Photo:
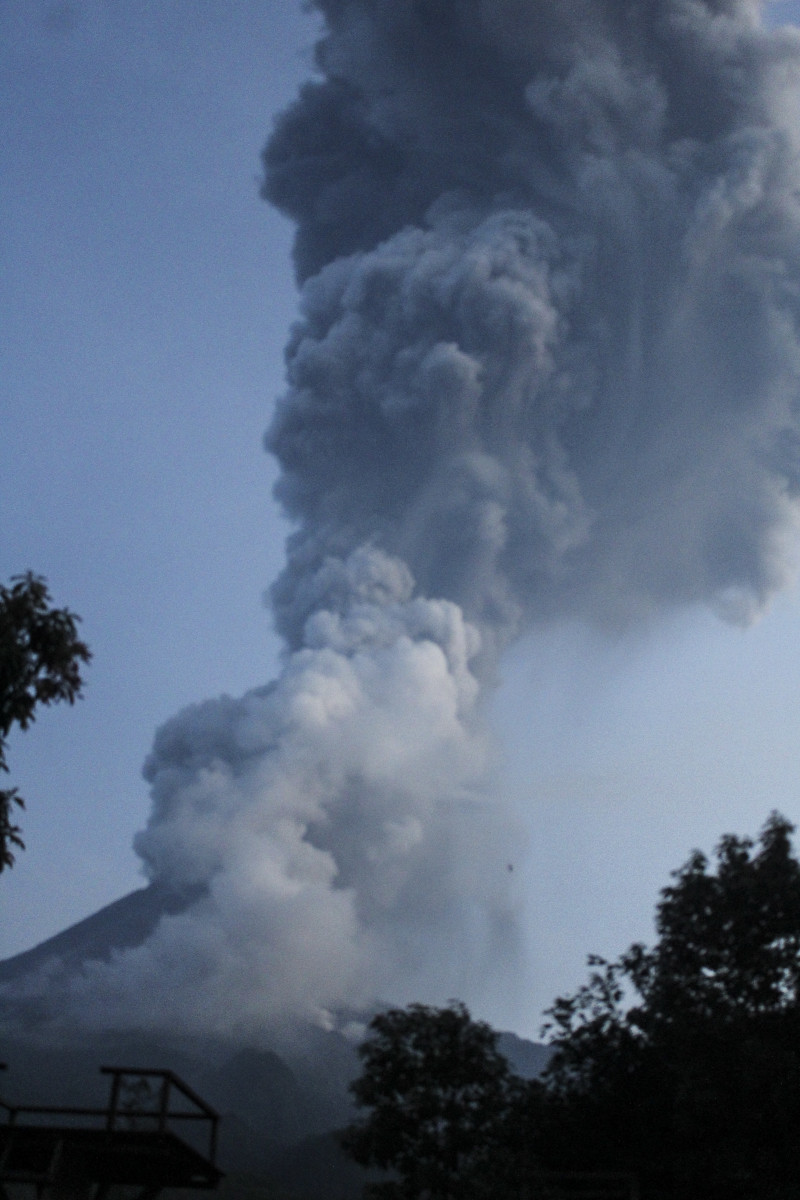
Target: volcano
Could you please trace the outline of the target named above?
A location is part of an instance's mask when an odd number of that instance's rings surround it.
[[[367,1174],[343,1157],[334,1132],[350,1121],[353,1111],[347,1086],[360,1070],[355,1039],[336,1030],[306,1029],[301,1040],[274,1048],[179,1032],[168,1034],[132,1028],[101,1029],[83,1025],[74,1027],[59,1020],[60,997],[72,976],[144,944],[163,918],[183,914],[204,895],[203,886],[176,891],[156,883],[129,893],[27,951],[0,962],[0,1058],[10,1066],[1,1093],[9,1102],[93,1106],[104,1104],[107,1079],[99,1073],[99,1065],[123,1063],[171,1069],[198,1090],[222,1115],[219,1162],[225,1171],[265,1174],[297,1193],[322,1197],[360,1196]],[[514,1069],[526,1078],[540,1073],[548,1058],[547,1048],[503,1032],[498,1043]],[[371,1014],[359,1014],[349,1026],[363,1028]]]
[[[32,948],[0,962],[0,984],[19,984],[28,976],[55,968],[72,971],[88,961],[110,962],[114,952],[138,947],[152,934],[162,917],[181,913],[203,893],[203,887],[177,892],[157,882],[131,892]]]

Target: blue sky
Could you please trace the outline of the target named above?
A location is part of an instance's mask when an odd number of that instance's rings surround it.
[[[78,611],[94,655],[85,699],[71,711],[54,708],[9,746],[12,780],[30,801],[23,823],[28,848],[0,886],[0,957],[21,951],[142,883],[130,842],[150,807],[140,770],[156,727],[185,704],[224,692],[236,695],[274,675],[278,647],[261,596],[280,566],[286,530],[269,493],[276,473],[260,445],[275,396],[282,390],[283,345],[295,310],[290,225],[258,198],[259,152],[279,111],[311,71],[314,21],[297,6],[276,0],[52,3],[6,0],[0,6],[5,162],[2,177],[1,372],[0,577],[31,568],[47,576],[55,600]],[[581,982],[586,952],[616,953],[637,937],[647,938],[656,892],[696,844],[709,851],[723,831],[755,832],[773,807],[800,821],[800,602],[796,591],[782,595],[758,625],[743,632],[703,612],[686,612],[635,634],[610,640],[572,625],[535,634],[513,650],[493,707],[499,775],[522,815],[528,842],[514,865],[529,968],[519,996],[497,1004],[490,1017],[532,1034],[549,999]],[[774,19],[800,21],[800,4],[775,3]]]

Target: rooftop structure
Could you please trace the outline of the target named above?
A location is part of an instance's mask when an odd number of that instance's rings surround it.
[[[14,1200],[15,1196],[33,1190],[38,1200],[105,1200],[115,1187],[138,1188],[135,1200],[153,1200],[163,1188],[214,1189],[222,1176],[216,1165],[218,1113],[170,1070],[102,1066],[101,1071],[110,1077],[110,1098],[105,1108],[87,1108],[0,1104],[0,1200]]]

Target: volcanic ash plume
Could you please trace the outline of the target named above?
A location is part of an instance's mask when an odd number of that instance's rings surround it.
[[[768,31],[753,0],[315,0],[327,26],[317,49],[319,74],[278,122],[265,152],[264,195],[294,218],[302,313],[287,348],[288,385],[267,438],[283,469],[276,494],[296,526],[271,602],[287,650],[279,680],[238,700],[221,699],[185,711],[160,730],[146,768],[154,799],[152,818],[136,844],[151,879],[203,893],[185,912],[164,918],[147,943],[72,977],[66,1011],[242,1033],[383,998],[475,996],[475,975],[500,969],[515,940],[505,889],[508,824],[487,790],[481,700],[510,641],[534,623],[566,617],[617,629],[677,605],[710,604],[731,620],[750,621],[790,577],[798,509],[800,249],[798,135],[800,43],[796,31]]]

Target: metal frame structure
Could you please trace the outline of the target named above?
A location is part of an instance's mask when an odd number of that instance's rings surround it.
[[[110,1076],[110,1099],[105,1109],[10,1104],[0,1099],[0,1116],[6,1115],[0,1126],[0,1200],[13,1200],[6,1188],[34,1188],[37,1200],[105,1200],[113,1187],[136,1188],[135,1200],[153,1200],[163,1188],[214,1189],[223,1176],[216,1165],[219,1114],[170,1070],[121,1067],[101,1067],[101,1073]],[[178,1137],[173,1124],[186,1123],[201,1136],[202,1148],[197,1147],[197,1138]]]

